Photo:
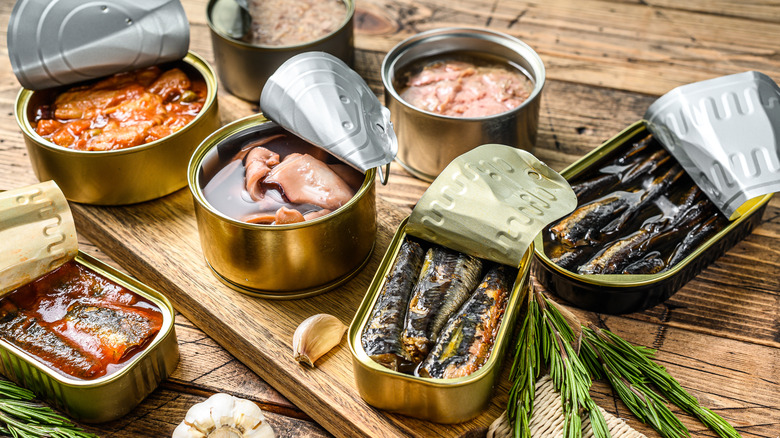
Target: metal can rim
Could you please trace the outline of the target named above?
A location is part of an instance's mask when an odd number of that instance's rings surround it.
[[[254,49],[260,51],[286,51],[310,47],[331,39],[337,35],[341,30],[353,20],[354,14],[356,9],[355,4],[355,0],[342,0],[347,7],[347,12],[345,18],[338,27],[331,32],[317,39],[299,44],[279,46],[271,45],[263,45],[253,44],[236,39],[218,30],[214,25],[211,18],[211,11],[216,1],[211,0],[207,6],[206,19],[207,24],[211,31],[227,41],[239,46],[249,49]]]
[[[153,148],[164,142],[177,138],[188,131],[216,104],[218,87],[215,72],[209,63],[202,57],[194,52],[190,51],[181,61],[186,63],[196,69],[203,78],[207,86],[207,97],[202,108],[193,120],[179,130],[165,137],[148,143],[121,149],[101,151],[88,151],[73,149],[58,145],[38,135],[26,115],[28,105],[33,94],[39,92],[22,87],[17,95],[14,115],[19,126],[25,134],[35,140],[38,145],[48,150],[56,153],[97,156],[104,155],[119,155],[132,154],[147,149]]]
[[[480,121],[500,119],[513,116],[531,104],[541,93],[546,81],[546,70],[542,60],[536,51],[520,39],[504,33],[487,29],[467,27],[447,27],[425,31],[404,39],[393,47],[384,58],[380,70],[383,85],[387,93],[407,107],[419,112],[423,115],[432,118],[465,121]],[[409,50],[417,45],[453,36],[460,36],[486,40],[513,50],[529,62],[534,64],[538,71],[534,71],[539,77],[532,78],[534,83],[533,91],[525,101],[516,107],[500,113],[481,117],[465,117],[444,115],[431,112],[412,105],[402,98],[393,85],[392,80],[397,60]]]
[[[229,217],[214,207],[206,200],[200,187],[199,170],[206,153],[221,142],[249,127],[268,123],[275,124],[260,113],[239,119],[222,127],[204,139],[194,152],[188,165],[188,186],[195,201],[207,212],[234,226],[248,229],[263,230],[292,230],[314,226],[322,222],[326,221],[357,204],[358,200],[364,196],[374,182],[376,171],[375,167],[366,171],[363,183],[349,201],[331,213],[314,219],[292,224],[276,225],[254,224],[245,222]]]
[[[163,315],[163,326],[150,344],[145,347],[143,351],[137,354],[129,361],[123,364],[121,368],[115,372],[90,380],[83,380],[67,376],[58,372],[4,339],[0,339],[2,347],[12,352],[20,359],[40,372],[64,386],[78,388],[94,388],[107,385],[127,374],[153,350],[165,340],[174,330],[174,316],[172,303],[164,295],[136,280],[120,273],[113,268],[79,250],[78,254],[75,260],[81,264],[114,282],[149,300],[157,306]]]

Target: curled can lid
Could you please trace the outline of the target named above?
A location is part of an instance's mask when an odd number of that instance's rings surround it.
[[[524,254],[536,236],[548,224],[573,211],[577,204],[576,196],[566,180],[528,152],[503,145],[487,144],[460,155],[445,168],[419,200],[410,217],[406,229],[409,234],[473,256],[512,266],[518,266]]]
[[[309,142],[326,150],[346,163],[363,172],[375,167],[380,167],[391,162],[397,153],[398,145],[390,118],[390,111],[382,105],[363,79],[342,61],[326,52],[305,52],[289,59],[268,79],[262,91],[260,105],[264,115],[284,128]]]
[[[38,90],[73,83],[180,59],[187,54],[189,43],[189,24],[180,0],[146,0],[141,2],[129,0],[95,1],[73,0],[18,0],[13,9],[8,26],[8,50],[14,73],[24,88]]]
[[[7,191],[0,193],[0,296],[22,286],[74,258],[79,250],[74,222],[66,199],[53,180],[26,187]]]
[[[686,85],[676,88],[660,98],[649,107],[645,115],[649,129],[680,163],[696,183],[728,218],[734,219],[740,206],[750,199],[780,190],[780,120],[780,89],[772,79],[762,73],[751,71]]]

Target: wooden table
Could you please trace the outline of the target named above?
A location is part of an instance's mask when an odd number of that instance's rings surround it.
[[[722,0],[549,0],[537,3],[517,0],[358,0],[356,18],[356,69],[381,97],[379,68],[385,52],[405,37],[432,28],[459,25],[486,27],[514,35],[531,45],[544,59],[548,79],[542,101],[536,155],[558,171],[641,117],[652,100],[678,85],[748,70],[759,70],[780,81],[780,3],[769,0],[746,2]],[[780,437],[780,206],[775,197],[755,231],[666,302],[646,311],[619,317],[579,312],[583,316],[613,330],[633,342],[657,348],[659,360],[701,401],[732,422],[745,437]],[[168,436],[190,406],[219,391],[255,400],[266,412],[279,436],[328,436],[328,432],[308,417],[319,417],[308,408],[303,412],[180,314],[176,326],[182,359],[174,375],[126,417],[113,423],[84,427],[105,437]],[[37,183],[29,165],[22,137],[13,118],[13,107],[19,86],[14,78],[2,37],[0,75],[0,190]],[[378,186],[378,195],[406,215],[427,186],[394,166],[388,187]],[[205,19],[206,0],[183,0],[191,26],[191,49],[213,62],[210,38]],[[220,112],[224,123],[256,111],[257,107],[220,91]],[[604,384],[597,383],[592,391],[598,403],[613,413],[632,418]],[[4,0],[0,2],[0,28],[6,30],[13,2]],[[686,416],[684,421],[695,437],[715,436]],[[84,250],[105,259],[105,254],[82,238]],[[658,434],[632,419],[628,422],[652,438]],[[345,432],[324,422],[334,434]],[[210,332],[206,320],[195,323]],[[133,272],[146,282],[143,272]]]

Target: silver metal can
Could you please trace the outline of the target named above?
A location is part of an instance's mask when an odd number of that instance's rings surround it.
[[[303,44],[287,46],[260,46],[241,40],[241,35],[248,27],[250,18],[247,11],[238,5],[235,0],[210,0],[207,9],[207,20],[210,30],[217,71],[221,82],[228,91],[239,98],[255,102],[259,101],[263,87],[270,76],[288,59],[300,53],[312,51],[322,51],[332,54],[352,67],[354,56],[353,18],[355,10],[355,0],[344,0],[346,7],[346,14],[339,28],[328,35]]]
[[[497,143],[532,151],[536,140],[540,99],[545,80],[545,70],[541,59],[531,47],[516,38],[497,32],[483,29],[463,28],[443,28],[420,33],[401,42],[386,55],[381,68],[381,74],[385,92],[385,104],[390,109],[399,144],[399,152],[396,160],[408,171],[419,178],[431,181],[456,157],[482,144]],[[440,115],[414,107],[402,99],[397,81],[400,73],[415,63],[425,60],[452,56],[458,54],[464,54],[495,59],[499,62],[508,63],[521,70],[534,84],[528,98],[520,105],[508,111],[485,117],[459,117]]]

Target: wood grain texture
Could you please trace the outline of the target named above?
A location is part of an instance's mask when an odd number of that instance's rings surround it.
[[[375,253],[366,269],[343,289],[309,300],[281,303],[248,298],[221,285],[202,262],[189,193],[184,190],[157,201],[130,207],[102,208],[74,205],[80,233],[89,237],[130,272],[169,295],[185,317],[176,317],[182,360],[175,374],[125,419],[91,429],[105,436],[168,436],[189,406],[214,392],[224,391],[250,398],[272,413],[268,417],[281,436],[322,436],[328,433],[306,419],[308,415],[339,436],[476,436],[505,407],[507,383],[501,383],[488,411],[468,424],[446,427],[389,414],[366,406],[354,391],[346,340],[314,370],[303,369],[289,359],[289,339],[297,322],[314,310],[329,309],[348,324],[393,229],[428,186],[393,165],[389,186],[378,186],[380,233]],[[669,1],[665,0],[552,0],[538,3],[513,0],[360,0],[356,17],[356,69],[381,98],[379,70],[385,52],[399,41],[419,31],[450,25],[489,27],[519,37],[538,51],[546,64],[548,80],[542,100],[536,155],[558,171],[641,117],[648,105],[659,95],[678,85],[753,68],[780,79],[780,59],[775,48],[780,34],[780,6],[774,1],[733,2],[722,0]],[[679,380],[707,405],[734,423],[745,437],[777,438],[780,433],[780,247],[780,200],[773,199],[758,229],[664,303],[644,312],[618,317],[579,312],[580,316],[612,329],[632,342],[659,348],[659,358]],[[12,115],[18,86],[7,61],[0,63],[0,190],[38,182],[30,169],[22,137]],[[183,0],[191,26],[191,49],[214,62],[205,16],[206,0]],[[602,382],[592,389],[599,404],[653,438],[658,435],[636,421]],[[219,92],[221,120],[226,123],[259,110],[256,105]],[[13,2],[0,1],[0,56],[8,60],[5,34]],[[715,436],[686,415],[685,420],[695,438]]]

